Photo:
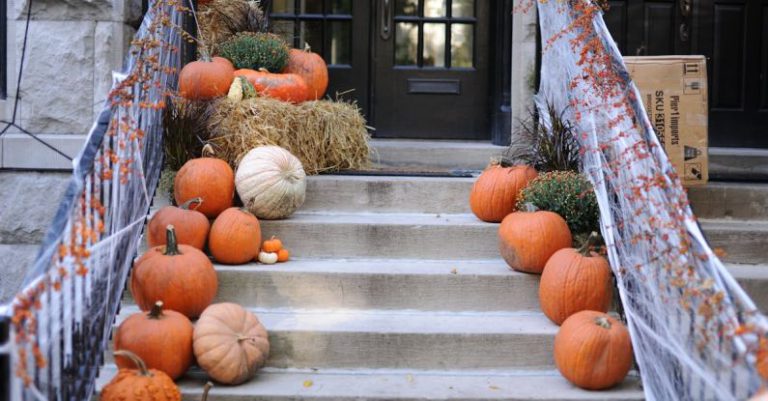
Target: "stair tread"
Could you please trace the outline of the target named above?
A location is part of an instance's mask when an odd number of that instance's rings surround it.
[[[442,214],[438,213],[383,213],[361,212],[356,213],[342,212],[316,212],[300,211],[283,220],[262,220],[261,223],[266,225],[275,224],[319,223],[326,224],[352,224],[375,225],[379,226],[386,225],[442,225],[489,226],[495,225],[481,221],[471,213]]]
[[[554,336],[559,328],[541,313],[529,311],[501,312],[464,312],[446,311],[330,309],[246,308],[257,315],[268,331],[283,332],[287,331],[308,332],[390,333],[467,335],[472,334],[490,335],[497,334],[534,335]],[[118,323],[139,310],[137,305],[124,305],[118,317]]]
[[[473,372],[447,371],[371,370],[309,370],[268,368],[259,372],[255,379],[238,386],[215,386],[210,393],[210,400],[290,399],[359,400],[371,399],[376,400],[554,400],[640,400],[644,397],[636,377],[630,376],[620,385],[610,390],[595,392],[579,389],[570,384],[557,371],[505,371]],[[178,382],[181,392],[193,399],[198,399],[206,379],[204,372],[192,372]],[[102,369],[98,385],[99,390],[115,374],[116,368],[111,364]]]

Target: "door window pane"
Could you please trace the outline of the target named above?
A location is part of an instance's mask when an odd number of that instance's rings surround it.
[[[425,0],[424,11],[424,17],[443,17],[447,16],[446,4],[446,0]]]
[[[295,25],[293,21],[285,20],[272,20],[272,26],[273,32],[284,39],[290,46],[294,46],[295,31],[294,28]]]
[[[322,37],[323,28],[322,21],[301,21],[301,27],[298,48],[303,48],[305,43],[309,45],[315,53],[323,54],[323,35]]]
[[[273,13],[288,13],[293,14],[295,10],[294,8],[295,2],[294,0],[273,0]]]
[[[335,21],[331,23],[330,64],[351,64],[352,38],[352,25],[350,21]]]
[[[445,67],[445,56],[446,34],[446,25],[441,23],[424,23],[423,64],[425,66],[440,67]]]
[[[401,22],[396,24],[395,41],[395,65],[417,65],[418,39],[418,24]]]
[[[332,0],[331,5],[331,14],[352,14],[352,0]]]
[[[301,12],[308,14],[323,14],[323,0],[301,0],[300,2]]]
[[[396,0],[395,7],[395,14],[402,16],[416,16],[418,12],[418,0]]]
[[[452,17],[456,18],[463,17],[474,17],[474,0],[452,0]]]
[[[451,27],[451,55],[452,67],[468,68],[473,67],[473,56],[474,34],[473,30],[474,26],[470,24],[453,24]]]

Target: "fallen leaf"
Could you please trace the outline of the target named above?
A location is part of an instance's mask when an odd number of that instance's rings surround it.
[[[458,272],[456,268],[453,268],[450,272],[455,275],[459,273]]]
[[[723,258],[727,256],[729,254],[722,248],[714,248],[713,251],[718,258]]]
[[[307,380],[303,382],[303,387],[308,388],[313,386],[313,384],[314,384],[312,380]]]
[[[406,377],[406,380],[410,383],[412,383],[414,381],[414,377],[410,374],[409,373]]]
[[[492,386],[489,386],[489,389],[496,391],[501,389],[500,388],[494,385],[490,385]]]

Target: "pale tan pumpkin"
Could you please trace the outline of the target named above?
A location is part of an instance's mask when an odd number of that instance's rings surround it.
[[[195,326],[193,337],[193,347],[195,356],[200,367],[204,369],[212,379],[221,383],[233,385],[242,383],[252,378],[260,368],[264,366],[269,354],[269,344],[267,332],[256,316],[235,303],[220,303],[209,306],[200,317]]]
[[[261,219],[280,219],[288,217],[298,209],[305,201],[306,185],[306,175],[300,161],[288,151],[278,146],[263,146],[251,150],[240,162],[235,175],[235,181],[237,192],[245,205],[254,215]]]

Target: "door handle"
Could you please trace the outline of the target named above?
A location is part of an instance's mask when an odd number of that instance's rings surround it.
[[[392,33],[392,26],[391,28],[392,21],[391,0],[381,0],[382,7],[381,12],[381,28],[380,35],[383,40],[390,40]]]
[[[690,16],[691,14],[692,8],[692,4],[693,0],[680,0],[680,10],[682,17],[686,18]]]

